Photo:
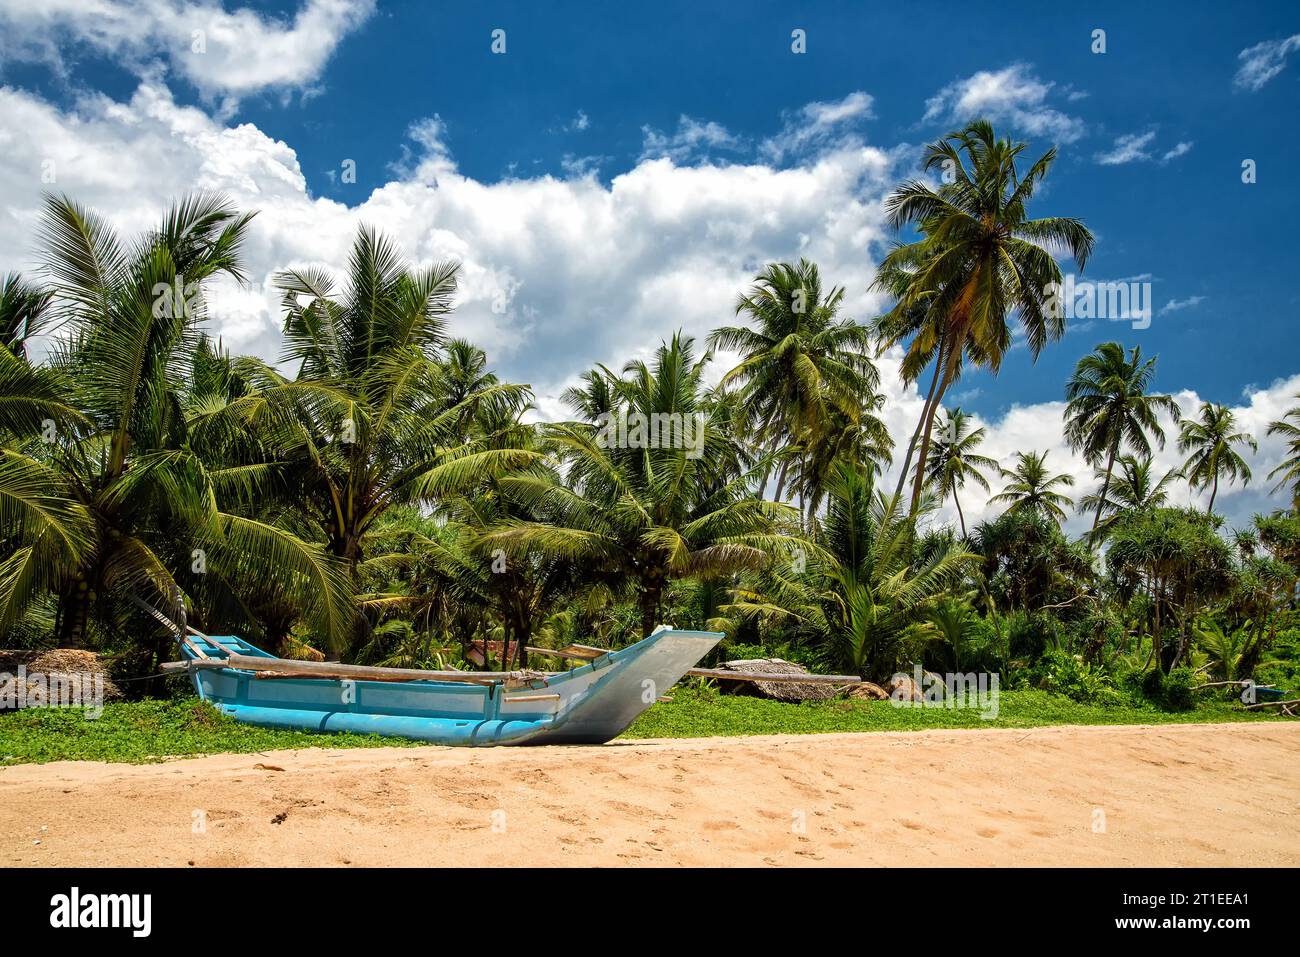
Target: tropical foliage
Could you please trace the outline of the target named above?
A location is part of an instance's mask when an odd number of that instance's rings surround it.
[[[1074,505],[1075,474],[1031,448],[999,461],[977,416],[943,403],[966,366],[999,372],[1018,323],[1034,358],[1066,329],[1051,293],[1062,251],[1084,267],[1094,238],[1075,218],[1030,218],[1028,208],[1056,158],[1052,149],[1024,168],[1025,144],[1001,138],[980,121],[928,147],[924,163],[941,181],[900,185],[887,202],[894,224],[917,232],[885,257],[874,282],[893,299],[883,316],[849,317],[849,294],[806,260],[764,265],[737,301],[733,320],[699,341],[679,331],[622,366],[589,368],[563,396],[570,419],[544,422],[529,386],[500,379],[481,348],[448,335],[460,268],[453,262],[413,265],[377,229],[359,228],[342,275],[309,266],[278,273],[284,350],[276,362],[231,354],[204,334],[213,286],[243,281],[242,249],[256,221],[217,195],[183,197],[151,232],[131,240],[67,197],[50,197],[38,233],[40,273],[0,279],[0,626],[8,644],[84,646],[111,654],[120,670],[146,675],[171,654],[168,623],[242,635],[283,655],[321,655],[404,667],[555,666],[549,654],[575,642],[616,647],[664,623],[726,631],[731,644],[882,682],[900,668],[991,669],[1016,682],[1098,703],[1117,695],[1127,675],[1166,702],[1193,672],[1227,680],[1291,674],[1300,572],[1300,516],[1282,510],[1233,531],[1215,511],[1221,485],[1248,481],[1254,440],[1224,407],[1206,403],[1189,419],[1154,385],[1156,357],[1107,341],[1079,361],[1065,388],[1064,439],[1095,472]],[[897,345],[904,385],[931,369],[922,415],[897,463],[878,360]],[[1290,452],[1269,477],[1298,495],[1299,408],[1271,424]],[[1162,473],[1152,460],[1173,426],[1185,465]],[[1204,489],[1206,510],[1178,507]]]

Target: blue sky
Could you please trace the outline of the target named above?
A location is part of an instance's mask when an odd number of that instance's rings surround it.
[[[1012,353],[998,378],[969,374],[957,392],[964,405],[1003,427],[1016,407],[1050,412],[1076,359],[1110,337],[1160,356],[1160,386],[1246,407],[1248,388],[1286,390],[1300,368],[1292,330],[1299,305],[1287,224],[1300,212],[1292,168],[1300,134],[1293,122],[1300,93],[1300,13],[1293,4],[1096,4],[1008,16],[1004,4],[697,3],[431,3],[328,0],[243,6],[161,0],[103,0],[94,16],[70,0],[44,6],[0,0],[0,135],[6,145],[0,270],[31,265],[24,235],[42,188],[41,162],[57,160],[57,184],[132,227],[185,188],[218,187],[261,209],[266,237],[254,246],[255,283],[287,259],[343,263],[349,233],[361,219],[390,230],[416,260],[452,255],[468,263],[459,332],[483,343],[501,371],[551,394],[593,361],[618,362],[681,326],[698,334],[730,320],[730,306],[759,261],[810,254],[849,292],[850,313],[865,320],[882,302],[866,290],[890,236],[881,226],[879,199],[914,169],[922,145],[980,112],[1039,152],[1056,143],[1061,154],[1034,211],[1083,218],[1099,238],[1084,278],[1149,280],[1155,306],[1149,329],[1123,321],[1080,324],[1032,365],[1025,349]],[[274,302],[261,289],[217,329],[233,348],[275,355]],[[806,54],[791,52],[793,29],[806,30]],[[492,53],[492,30],[505,29],[506,54]],[[1244,159],[1257,163],[1257,183],[1241,182]],[[355,160],[356,183],[342,182],[343,160]],[[1095,29],[1105,30],[1106,53],[1092,53]],[[901,423],[914,397],[903,391],[898,403]],[[204,31],[205,50],[193,52],[193,30]]]

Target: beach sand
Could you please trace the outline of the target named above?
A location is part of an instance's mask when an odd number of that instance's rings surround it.
[[[285,751],[179,760],[148,766],[74,762],[0,769],[0,865],[310,865],[925,865],[1300,865],[1300,724],[1089,727],[625,741],[599,747],[358,749]]]

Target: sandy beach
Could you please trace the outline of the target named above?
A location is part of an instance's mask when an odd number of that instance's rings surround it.
[[[236,865],[758,865],[1300,865],[1300,724],[1053,728],[639,741],[565,748],[309,750],[214,756],[143,766],[67,762],[0,769],[0,865]]]

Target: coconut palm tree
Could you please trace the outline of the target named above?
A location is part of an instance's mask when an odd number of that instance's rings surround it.
[[[1300,511],[1300,405],[1291,408],[1280,420],[1270,423],[1267,435],[1281,435],[1286,439],[1289,451],[1287,456],[1277,467],[1270,471],[1268,478],[1278,478],[1278,482],[1273,491],[1279,491],[1290,482],[1292,486],[1293,507]],[[1300,401],[1300,393],[1294,397]]]
[[[745,317],[751,325],[722,327],[713,331],[708,340],[709,347],[739,350],[741,362],[723,377],[722,387],[737,386],[744,396],[755,445],[774,455],[782,446],[832,433],[835,418],[855,426],[870,403],[862,397],[874,395],[880,381],[870,356],[871,336],[867,328],[837,315],[845,293],[841,286],[825,292],[817,265],[802,259],[796,264],[770,263],[736,304],[736,315]],[[791,457],[781,463],[775,498],[783,500]]]
[[[1073,486],[1074,478],[1066,473],[1051,475],[1046,467],[1045,460],[1048,452],[1017,452],[1018,463],[1013,470],[1001,469],[1001,476],[1009,482],[1000,493],[990,498],[990,502],[1010,502],[1007,512],[1031,512],[1062,522],[1066,516],[1064,508],[1072,505],[1072,500],[1055,489],[1060,486]]]
[[[174,204],[158,229],[127,246],[105,220],[64,197],[47,197],[40,232],[41,257],[50,282],[50,311],[67,330],[25,404],[28,412],[46,411],[41,440],[17,455],[5,454],[10,485],[43,476],[48,484],[25,502],[41,513],[41,522],[29,511],[14,535],[12,499],[0,538],[25,542],[7,558],[0,586],[0,617],[12,620],[44,589],[59,596],[55,632],[62,646],[83,645],[93,613],[120,626],[132,616],[122,600],[141,592],[182,617],[183,567],[242,568],[246,574],[277,580],[303,599],[320,633],[336,634],[347,610],[346,582],[319,548],[280,529],[239,514],[227,492],[244,484],[245,477],[210,466],[192,445],[183,397],[192,370],[188,363],[205,310],[204,284],[221,274],[242,280],[238,255],[251,215],[240,215],[220,196],[199,193]],[[19,432],[33,425],[19,403],[7,416]],[[0,378],[12,384],[22,371],[7,357]],[[57,384],[61,397],[39,391]]]
[[[21,357],[26,357],[25,343],[29,339],[43,333],[51,313],[50,304],[53,295],[51,290],[32,284],[19,274],[9,274],[0,279],[0,344]]]
[[[278,473],[287,493],[300,501],[320,530],[329,552],[348,563],[354,574],[364,558],[366,538],[387,509],[397,504],[430,503],[474,489],[496,474],[539,461],[542,453],[500,442],[498,434],[483,434],[476,426],[490,411],[505,430],[513,430],[528,400],[528,387],[500,382],[486,370],[482,353],[465,343],[444,343],[445,320],[456,285],[456,263],[437,263],[425,269],[411,269],[383,236],[362,226],[352,249],[347,284],[342,288],[321,268],[290,270],[277,274],[276,285],[284,292],[286,360],[298,364],[298,376],[289,378],[267,364],[246,360],[241,369],[258,388],[247,398],[230,404],[220,427],[254,428],[275,451]]]
[[[1117,456],[1125,443],[1145,460],[1153,454],[1148,434],[1155,437],[1160,448],[1164,448],[1165,436],[1158,420],[1158,412],[1167,412],[1176,419],[1180,411],[1172,396],[1147,394],[1157,365],[1155,356],[1143,362],[1140,347],[1135,346],[1126,354],[1119,342],[1105,342],[1079,361],[1066,387],[1065,435],[1070,447],[1080,452],[1090,465],[1097,466],[1104,460],[1106,465],[1099,473],[1102,483],[1100,495],[1095,498],[1096,509],[1092,528],[1094,535],[1101,520]]]
[[[1094,469],[1094,479],[1102,484],[1100,489],[1082,498],[1078,506],[1079,512],[1094,511],[1102,517],[1100,524],[1094,524],[1094,534],[1103,537],[1119,518],[1132,513],[1166,506],[1171,483],[1182,476],[1181,469],[1170,469],[1156,481],[1153,461],[1149,458],[1140,460],[1132,455],[1121,455],[1114,464],[1119,466],[1119,473],[1107,482],[1107,472],[1099,467]]]
[[[621,376],[607,383],[615,411],[597,422],[570,421],[549,427],[545,434],[560,452],[565,480],[530,474],[504,476],[497,481],[504,492],[524,505],[545,512],[546,519],[509,520],[488,531],[479,541],[479,548],[501,548],[511,557],[533,555],[578,565],[591,585],[630,590],[639,610],[642,628],[647,633],[656,625],[669,584],[678,579],[718,578],[765,566],[774,555],[791,553],[801,542],[791,533],[796,515],[792,508],[748,494],[755,477],[748,473],[732,478],[739,455],[734,438],[718,425],[719,406],[710,402],[702,381],[711,353],[696,359],[692,340],[678,335],[658,349],[652,362],[631,361]],[[675,423],[682,441],[651,441],[654,429],[662,440],[665,422]]]
[[[880,394],[865,396],[864,406],[857,421],[853,422],[837,411],[832,411],[829,420],[819,429],[800,436],[787,450],[794,464],[790,479],[790,489],[797,493],[805,512],[805,527],[810,526],[824,499],[838,463],[847,462],[856,468],[879,474],[892,460],[892,440],[884,423],[877,413],[884,405],[885,397]]]
[[[821,650],[828,666],[851,669],[868,680],[881,680],[897,668],[900,648],[906,638],[928,631],[928,611],[962,575],[977,566],[978,557],[949,538],[924,551],[917,547],[916,516],[908,514],[898,497],[875,492],[872,475],[840,462],[830,483],[826,514],[813,545],[805,573],[775,582],[770,595],[747,595],[727,609],[740,614],[790,613]],[[920,513],[934,507],[927,499]]]
[[[985,440],[986,434],[984,427],[974,428],[971,418],[958,407],[946,411],[946,418],[941,424],[927,466],[928,472],[926,484],[938,494],[941,502],[951,496],[957,510],[963,539],[968,537],[958,493],[968,480],[981,487],[986,493],[990,491],[989,483],[981,470],[1001,468],[996,460],[974,452]]]
[[[1012,339],[1007,317],[1014,312],[1024,330],[1031,355],[1035,360],[1045,345],[1061,336],[1066,322],[1053,291],[1063,280],[1052,251],[1064,249],[1082,270],[1093,248],[1093,234],[1078,220],[1058,217],[1030,219],[1026,208],[1056,159],[1056,149],[1050,149],[1022,173],[1016,161],[1028,146],[997,137],[988,121],[980,120],[926,147],[924,169],[942,171],[945,182],[936,189],[921,181],[906,182],[891,194],[885,207],[894,228],[916,225],[922,238],[897,247],[883,260],[877,286],[898,296],[896,307],[878,326],[888,345],[912,333],[904,361],[904,381],[913,381],[928,362],[934,362],[934,376],[919,426],[920,440],[911,507],[918,505],[926,476],[932,426],[947,389],[957,379],[965,357],[996,374]]]
[[[1203,402],[1197,419],[1184,419],[1180,421],[1179,452],[1192,452],[1182,467],[1183,474],[1193,489],[1211,488],[1211,493],[1206,514],[1213,514],[1213,507],[1221,477],[1226,477],[1230,483],[1240,479],[1243,485],[1251,480],[1251,469],[1233,446],[1244,445],[1254,451],[1258,450],[1257,441],[1246,432],[1235,431],[1235,415],[1225,405]]]

